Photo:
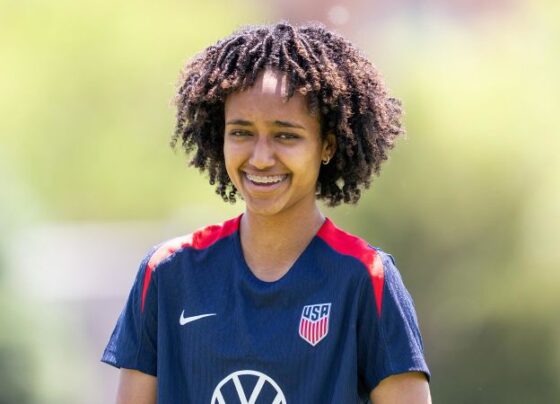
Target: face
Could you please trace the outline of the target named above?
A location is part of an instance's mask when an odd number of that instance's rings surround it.
[[[306,209],[315,209],[315,192],[321,161],[332,157],[334,150],[334,136],[330,135],[325,140],[321,139],[319,118],[309,112],[306,98],[298,92],[286,102],[287,80],[286,75],[274,70],[265,70],[258,78],[254,86],[245,91],[232,94],[225,101],[225,117],[224,152],[226,168],[230,179],[244,198],[248,212],[263,215],[275,215],[298,209],[304,214]]]

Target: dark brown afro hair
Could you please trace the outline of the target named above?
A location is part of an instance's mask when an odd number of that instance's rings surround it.
[[[321,166],[317,186],[317,198],[325,200],[330,207],[341,203],[356,203],[361,195],[361,189],[369,187],[372,174],[379,174],[381,162],[387,159],[387,153],[393,146],[396,137],[403,132],[401,121],[401,103],[389,96],[379,73],[361,52],[348,41],[318,24],[295,26],[285,22],[272,25],[245,27],[204,50],[186,65],[182,73],[175,101],[177,108],[177,124],[171,143],[173,147],[180,141],[187,154],[195,152],[190,164],[203,171],[208,170],[210,184],[217,185],[216,192],[226,201],[235,202],[237,190],[231,182],[226,171],[223,152],[224,122],[224,103],[229,94],[246,89],[254,84],[259,73],[266,68],[272,68],[286,73],[289,79],[288,99],[297,91],[308,97],[311,112],[319,114],[322,136],[332,133],[336,136],[336,152],[329,164]]]

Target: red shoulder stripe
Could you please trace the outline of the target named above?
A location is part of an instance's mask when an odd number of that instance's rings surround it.
[[[336,251],[342,254],[354,257],[363,263],[369,273],[375,296],[378,316],[381,316],[382,302],[384,282],[384,273],[383,264],[381,258],[375,249],[371,248],[365,241],[338,228],[327,218],[317,235]]]
[[[152,274],[160,263],[177,251],[187,247],[191,247],[195,249],[204,249],[209,247],[219,240],[233,234],[239,227],[240,216],[236,218],[231,219],[219,225],[212,225],[198,230],[191,234],[175,238],[168,241],[163,244],[153,253],[148,262],[144,276],[141,301],[141,311],[143,311],[146,297]]]

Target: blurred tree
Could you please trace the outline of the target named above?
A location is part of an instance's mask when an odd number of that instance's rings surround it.
[[[34,396],[33,381],[36,375],[36,358],[34,358],[34,346],[26,335],[29,331],[21,322],[23,310],[17,308],[13,303],[22,299],[7,290],[0,288],[0,322],[2,331],[0,333],[0,404],[11,404],[16,403],[26,404],[34,402]]]

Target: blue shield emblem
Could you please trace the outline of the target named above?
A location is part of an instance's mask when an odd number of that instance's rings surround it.
[[[300,320],[299,329],[299,333],[300,337],[313,346],[317,345],[328,334],[331,303],[325,303],[323,304],[317,304],[304,306]]]

